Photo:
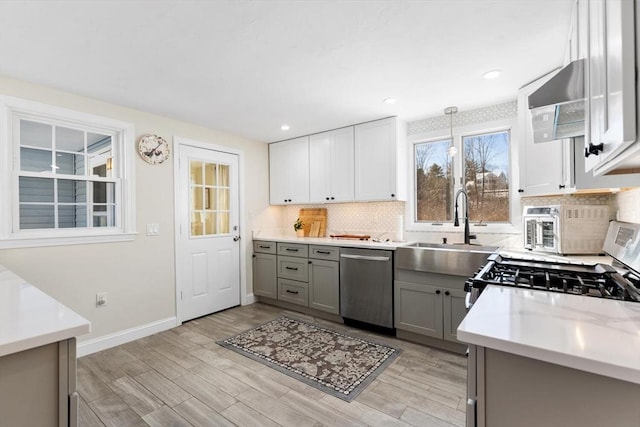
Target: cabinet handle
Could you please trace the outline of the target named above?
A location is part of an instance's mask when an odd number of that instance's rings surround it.
[[[251,256],[254,258],[256,258],[256,255],[254,254]]]
[[[518,189],[518,193],[524,193],[524,189],[520,189],[522,188]]]
[[[439,295],[441,292],[441,290],[436,290],[436,292],[435,293]]]
[[[448,296],[450,295],[450,292],[449,291],[445,291],[445,295]]]
[[[316,253],[319,254],[324,254],[329,255],[332,253],[329,251],[317,250]]]
[[[265,249],[269,249],[272,247],[268,245],[258,245],[259,248]]]
[[[604,145],[603,143],[597,144],[589,143],[589,147],[585,147],[585,158],[587,158],[592,154],[597,155],[595,156],[599,155],[599,152],[604,151]]]
[[[294,252],[298,252],[300,250],[296,248],[285,248],[286,251]]]
[[[330,198],[328,197],[324,198],[327,200],[330,200]]]
[[[394,198],[395,196],[394,192],[393,194],[392,192],[391,197]]]
[[[331,197],[331,200],[335,200],[335,197]]]
[[[559,184],[558,187],[560,189],[564,189],[565,187],[565,185]]]
[[[296,295],[300,293],[297,291],[292,291],[288,289],[285,291],[288,293],[294,294]]]
[[[289,270],[297,271],[299,269],[296,267],[291,267],[287,266],[285,267],[288,271]]]

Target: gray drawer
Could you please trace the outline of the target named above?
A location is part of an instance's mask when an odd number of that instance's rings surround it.
[[[287,257],[283,256],[278,256],[277,258],[278,270],[277,268],[279,278],[285,278],[304,282],[308,282],[308,259],[306,258]]]
[[[308,306],[308,283],[300,282],[284,279],[278,279],[278,299],[281,300],[304,306]]]
[[[335,261],[339,261],[339,247],[333,246],[321,246],[311,245],[309,248],[309,258],[318,259],[322,259]]]
[[[254,241],[253,244],[253,251],[257,253],[277,254],[276,253],[276,242],[266,241]]]
[[[304,258],[308,257],[308,245],[302,244],[289,243],[285,243],[277,242],[277,254],[282,255],[296,257],[304,257]]]

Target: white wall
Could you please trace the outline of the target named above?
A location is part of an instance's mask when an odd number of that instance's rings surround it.
[[[169,161],[157,166],[148,165],[136,155],[136,214],[138,235],[133,242],[0,250],[0,263],[91,321],[92,333],[79,338],[80,343],[175,317],[174,220],[174,201],[173,162]],[[0,94],[13,96],[134,123],[136,138],[147,133],[159,134],[169,141],[178,136],[244,151],[245,165],[245,193],[241,205],[246,222],[246,229],[242,231],[242,250],[247,258],[246,271],[241,272],[246,278],[247,285],[242,291],[245,299],[251,296],[251,229],[279,226],[280,218],[278,209],[268,207],[268,148],[265,144],[172,119],[59,91],[54,89],[6,78],[0,77]],[[95,308],[96,292],[108,292],[108,306]],[[146,236],[145,230],[148,223],[159,223],[160,236]]]

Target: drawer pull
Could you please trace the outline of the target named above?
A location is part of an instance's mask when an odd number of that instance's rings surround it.
[[[285,248],[286,251],[294,252],[298,252],[300,250],[296,248]]]
[[[265,249],[269,249],[272,247],[268,245],[258,245],[259,248]]]
[[[329,255],[332,253],[329,251],[317,250],[316,253],[320,254],[324,254]]]
[[[285,268],[289,270],[292,270],[296,271],[299,269],[296,267],[292,267],[286,266]]]
[[[300,293],[298,291],[294,291],[287,289],[286,291],[287,293],[296,294],[296,295]]]

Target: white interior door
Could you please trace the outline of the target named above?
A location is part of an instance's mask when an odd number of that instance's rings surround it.
[[[179,192],[178,199],[179,229],[176,253],[177,284],[179,292],[179,312],[180,320],[184,321],[235,306],[240,304],[239,231],[238,176],[238,155],[184,145],[179,148]]]

